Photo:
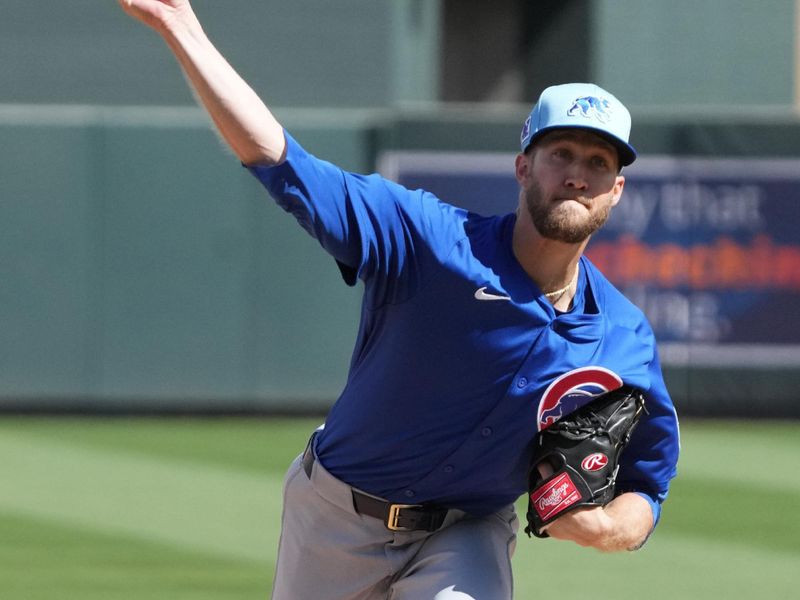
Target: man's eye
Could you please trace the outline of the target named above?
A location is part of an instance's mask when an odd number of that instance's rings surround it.
[[[596,167],[600,168],[604,168],[606,167],[608,163],[607,162],[604,158],[600,157],[594,157],[592,164]]]

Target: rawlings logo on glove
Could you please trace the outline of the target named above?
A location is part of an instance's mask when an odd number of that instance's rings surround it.
[[[539,433],[529,472],[529,500],[526,533],[548,538],[542,528],[567,512],[581,506],[605,505],[613,498],[619,458],[642,414],[646,410],[643,394],[638,390],[627,385],[605,394],[560,419]],[[544,478],[541,471],[553,473]]]
[[[542,486],[530,494],[530,500],[540,518],[544,521],[549,520],[552,515],[560,513],[576,502],[580,500],[580,494],[567,473],[563,473],[559,476],[549,480],[547,484]]]

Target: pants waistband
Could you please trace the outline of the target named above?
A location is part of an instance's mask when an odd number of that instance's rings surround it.
[[[422,531],[432,532],[441,528],[444,523],[448,513],[447,509],[430,505],[420,504],[415,505],[394,503],[351,487],[350,488],[354,510],[359,514],[368,516],[382,520],[387,529],[395,532]],[[311,480],[316,461],[315,446],[316,432],[312,436],[302,456],[302,465],[305,473]]]

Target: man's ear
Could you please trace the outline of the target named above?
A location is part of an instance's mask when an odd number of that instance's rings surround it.
[[[612,206],[616,206],[621,198],[624,187],[625,181],[625,177],[619,174],[616,178],[614,185],[612,189]]]
[[[518,182],[521,186],[530,177],[531,163],[530,157],[528,154],[520,153],[515,157],[515,176]]]

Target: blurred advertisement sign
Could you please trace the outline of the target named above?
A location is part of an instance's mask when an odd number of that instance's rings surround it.
[[[645,311],[657,335],[665,365],[787,367],[800,366],[800,160],[768,159],[712,159],[643,157],[624,171],[626,179],[624,195],[605,227],[590,242],[586,255],[635,303]],[[513,175],[514,155],[459,153],[387,153],[379,163],[380,172],[410,188],[425,188],[448,202],[486,215],[515,210],[519,189]]]

